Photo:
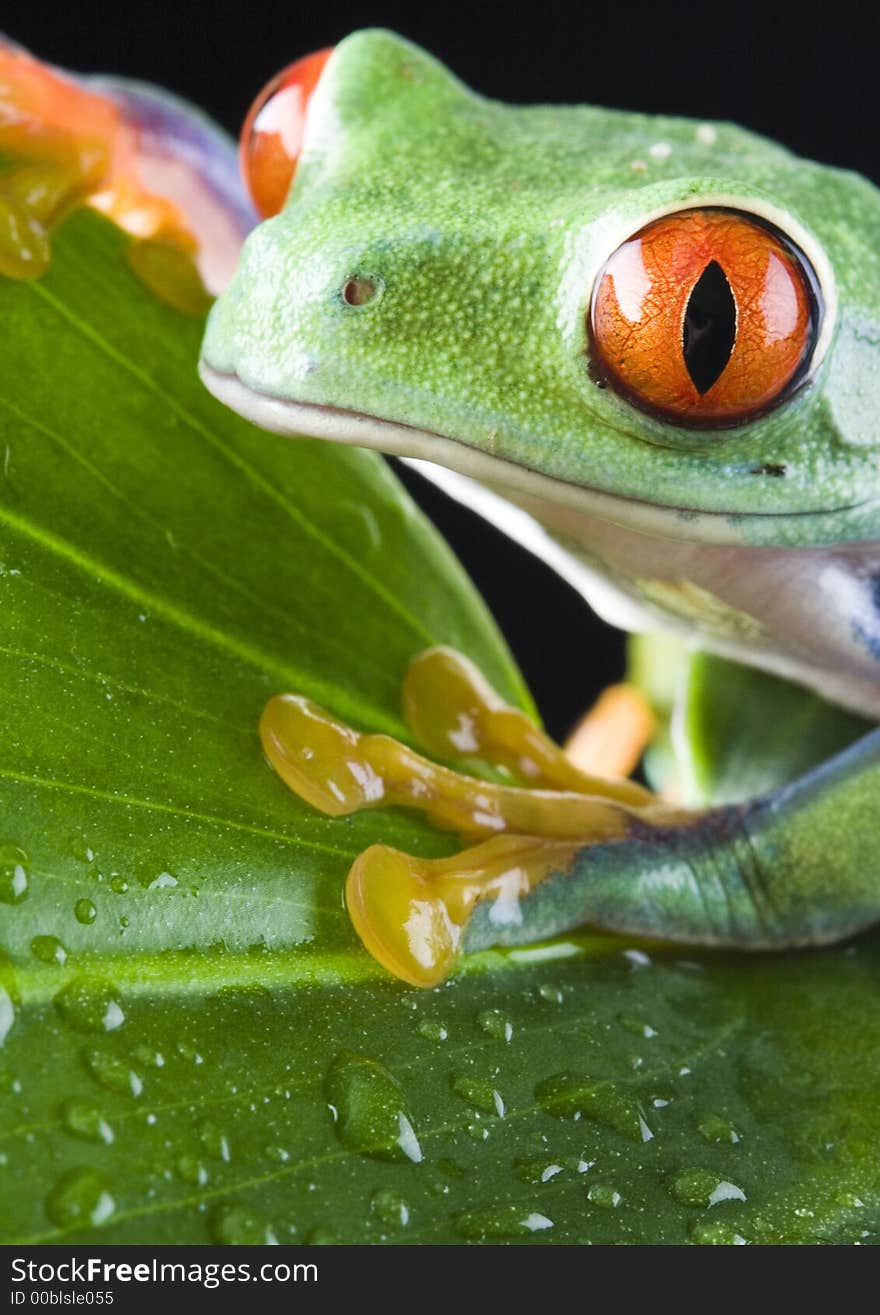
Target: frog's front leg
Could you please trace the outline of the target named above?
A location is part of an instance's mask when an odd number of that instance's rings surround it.
[[[832,942],[880,918],[880,863],[875,854],[880,805],[880,730],[871,733],[817,770],[755,802],[701,810],[674,809],[632,782],[603,780],[578,771],[529,721],[473,680],[473,668],[445,649],[418,658],[405,684],[407,718],[435,752],[448,756],[451,749],[501,766],[531,787],[491,783],[435,765],[387,736],[360,735],[299,696],[279,696],[266,707],[261,727],[266,754],[286,783],[315,806],[335,816],[390,804],[421,809],[435,822],[479,842],[450,859],[419,860],[378,844],[359,856],[349,874],[345,895],[353,921],[367,948],[391,971],[416,985],[431,986],[447,975],[460,949],[520,943],[588,924],[645,937],[754,950]]]

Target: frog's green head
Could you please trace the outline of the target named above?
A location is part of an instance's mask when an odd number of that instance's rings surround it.
[[[736,127],[578,107],[509,107],[474,96],[428,55],[389,33],[368,30],[346,38],[330,56],[311,99],[297,171],[285,207],[248,237],[235,278],[212,310],[203,346],[202,373],[209,388],[243,414],[280,433],[321,437],[433,460],[509,492],[684,538],[794,544],[879,536],[880,516],[880,193],[861,177],[795,158],[782,148]]]

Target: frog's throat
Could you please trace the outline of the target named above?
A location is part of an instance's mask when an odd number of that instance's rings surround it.
[[[198,368],[204,385],[220,401],[261,428],[288,437],[311,438],[374,449],[390,455],[433,463],[477,482],[516,502],[524,498],[531,507],[538,501],[575,510],[586,516],[657,537],[726,545],[743,545],[749,523],[802,516],[820,518],[857,510],[861,503],[841,507],[813,509],[799,513],[737,513],[658,505],[563,481],[485,452],[455,438],[347,409],[274,397],[251,389],[237,375],[215,370],[202,357]]]

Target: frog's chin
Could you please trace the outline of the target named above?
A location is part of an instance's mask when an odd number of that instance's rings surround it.
[[[280,398],[258,392],[242,382],[237,375],[218,371],[202,359],[199,363],[200,376],[207,389],[225,405],[263,429],[291,438],[311,438],[369,448],[407,460],[451,495],[498,523],[500,498],[516,505],[560,537],[566,538],[575,517],[589,517],[639,533],[688,542],[740,545],[769,537],[748,532],[758,525],[834,514],[829,510],[817,509],[802,513],[756,514],[710,511],[655,504],[560,480],[471,447],[463,441],[398,422],[385,420],[347,409]]]

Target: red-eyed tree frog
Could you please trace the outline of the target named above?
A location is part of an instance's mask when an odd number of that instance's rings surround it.
[[[510,107],[476,96],[426,53],[386,31],[364,31],[287,67],[258,98],[242,129],[241,162],[260,216],[208,320],[199,368],[207,388],[243,415],[275,433],[353,443],[404,456],[563,572],[604,618],[636,634],[633,677],[588,716],[575,753],[560,751],[523,712],[505,706],[466,659],[446,648],[415,655],[403,689],[408,722],[425,755],[386,737],[357,732],[294,692],[272,698],[261,721],[263,748],[293,790],[331,815],[392,805],[416,808],[467,839],[462,854],[429,862],[375,844],[348,873],[347,906],[365,945],[396,975],[419,986],[441,982],[462,951],[544,937],[586,924],[659,939],[757,950],[834,942],[880,919],[880,435],[880,194],[865,178],[807,161],[739,127],[584,107]],[[152,151],[168,175],[169,156],[190,157],[171,210],[144,199],[151,124],[162,112],[151,91],[108,89],[121,115],[96,130],[95,104],[83,102],[89,148],[62,162],[55,193],[16,175],[1,194],[0,270],[17,278],[47,257],[44,226],[80,193],[134,230],[142,223],[170,249],[194,250],[219,288],[250,216],[207,166],[222,152],[203,123],[186,149]],[[674,684],[675,769],[658,749],[648,758],[657,792],[625,778],[647,739],[646,700],[668,713]],[[47,81],[27,73],[33,121],[47,122]],[[708,749],[721,741],[728,772],[713,771]],[[154,167],[146,192],[168,195]],[[149,258],[141,271],[161,285]]]
[[[645,636],[669,631],[718,660],[689,657],[684,697],[693,717],[735,689],[744,758],[757,796],[716,801],[678,790],[678,800],[573,764],[522,715],[504,707],[465,660],[441,650],[419,656],[406,679],[405,702],[415,736],[441,760],[480,759],[505,770],[510,783],[495,784],[439,766],[383,737],[361,736],[297,696],[278,696],[263,714],[263,741],[271,761],[294,789],[331,814],[392,804],[419,808],[472,843],[452,860],[420,861],[376,845],[355,862],[347,886],[348,907],[366,945],[396,974],[426,986],[447,974],[459,950],[542,937],[585,923],[666,940],[761,949],[835,941],[880,918],[880,733],[869,728],[880,716],[880,193],[862,177],[799,159],[773,143],[733,126],[580,107],[510,107],[474,95],[428,55],[387,32],[365,31],[291,66],[265,90],[244,127],[241,155],[262,222],[246,241],[235,277],[211,311],[202,351],[202,379],[219,398],[270,431],[364,445],[429,463],[441,484],[553,562],[608,620]],[[791,756],[774,764],[774,725],[765,672],[803,686],[805,772],[790,781]],[[840,707],[838,751],[816,766],[825,746],[810,730],[814,694]],[[669,662],[670,645],[642,643],[640,666],[652,651]],[[627,737],[632,717],[621,716],[610,741]]]

